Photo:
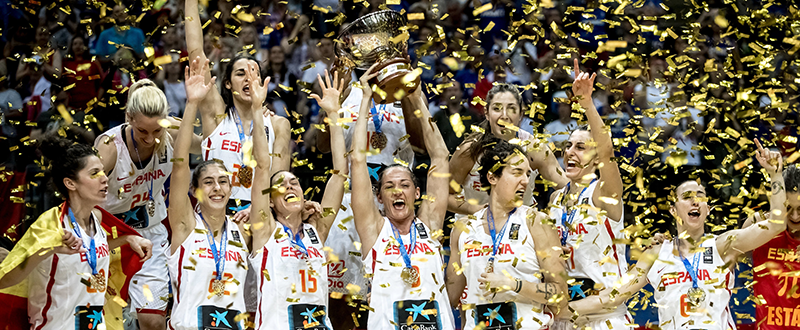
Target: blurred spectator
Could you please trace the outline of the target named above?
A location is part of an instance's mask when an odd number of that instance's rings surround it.
[[[662,135],[667,141],[665,151],[662,155],[662,162],[665,164],[673,164],[677,161],[688,167],[698,167],[702,165],[703,157],[701,150],[697,150],[704,131],[704,118],[700,115],[701,111],[687,104],[687,96],[685,92],[676,89],[671,98],[675,99],[674,108],[669,111],[659,112],[656,121],[656,125],[662,129]],[[673,157],[670,163],[670,157]]]
[[[164,65],[164,70],[158,73],[163,72],[164,77],[163,82],[163,89],[169,105],[170,107],[169,116],[182,117],[186,103],[186,94],[184,81],[182,80],[184,72],[184,64],[180,60],[178,54],[171,54],[172,62]]]
[[[46,26],[41,26],[36,29],[36,43],[30,54],[24,55],[19,66],[17,67],[16,80],[28,86],[26,95],[31,95],[26,98],[32,98],[38,102],[36,106],[43,110],[49,109],[50,105],[50,88],[51,82],[60,78],[62,67],[62,55],[60,51],[50,46],[50,35],[49,30]]]
[[[262,46],[262,44],[258,38],[258,34],[254,25],[250,24],[246,24],[241,27],[241,31],[239,32],[238,39],[240,43],[240,49],[249,53],[260,63],[266,63],[269,58],[269,50]]]
[[[558,119],[547,124],[544,128],[544,133],[551,135],[548,139],[548,141],[554,143],[556,147],[554,151],[561,166],[564,167],[563,160],[563,142],[567,140],[572,131],[574,131],[578,126],[577,121],[571,117],[572,112],[571,105],[568,98],[567,93],[563,91],[560,91],[553,94],[553,103],[552,108],[557,110]]]
[[[102,31],[95,46],[94,53],[102,58],[107,59],[116,53],[119,48],[127,48],[132,49],[135,54],[141,58],[144,54],[144,46],[145,40],[144,35],[141,29],[130,25],[127,9],[122,3],[118,3],[113,8],[112,18],[114,22],[113,28],[109,28]]]
[[[438,107],[440,110],[433,115],[433,119],[438,127],[443,137],[449,151],[452,154],[470,132],[472,125],[478,125],[482,119],[478,113],[463,105],[462,93],[460,83],[456,81],[452,81],[450,86],[443,89],[441,93]]]
[[[98,131],[97,127],[94,123],[84,122],[86,116],[84,111],[75,111],[69,106],[71,95],[61,86],[63,82],[56,82],[51,87],[51,94],[55,96],[54,105],[48,110],[40,113],[36,121],[36,126],[30,133],[32,139],[39,139],[48,134],[52,134],[61,131],[59,134],[80,143],[92,144]],[[92,130],[87,130],[90,126]]]
[[[69,106],[77,110],[84,110],[89,102],[99,96],[102,92],[101,85],[104,73],[99,62],[90,55],[86,39],[80,35],[76,35],[72,40],[66,56],[63,61],[64,65],[64,76],[67,86],[73,86],[69,91],[70,95],[69,100]]]
[[[137,80],[146,78],[146,72],[140,68],[135,68],[135,56],[129,49],[123,48],[115,53],[109,72],[105,77],[101,86],[105,93],[101,101],[104,108],[98,116],[104,127],[114,127],[124,122],[124,107],[127,101],[128,88]]]
[[[266,76],[271,77],[269,88],[268,102],[275,113],[288,118],[290,111],[290,106],[295,106],[298,100],[297,95],[298,88],[296,76],[290,72],[286,64],[284,49],[279,45],[275,45],[270,49],[269,58],[269,64],[266,68]]]
[[[188,58],[188,53],[185,44],[185,37],[181,36],[179,32],[180,30],[176,24],[165,28],[164,32],[161,36],[159,41],[155,48],[155,53],[156,57],[171,54],[178,54],[180,58]],[[212,46],[213,46],[213,43],[208,43]]]
[[[21,96],[16,90],[9,88],[8,83],[8,71],[5,64],[0,64],[0,116],[2,116],[2,120],[0,120],[0,135],[7,138],[13,138],[17,137],[15,125],[9,121],[24,121],[24,117],[21,111],[23,104]],[[4,139],[0,139],[0,150],[8,150],[8,142]],[[3,159],[0,159],[0,163],[2,163]]]
[[[53,47],[58,49],[63,52],[67,52],[71,41],[78,28],[80,10],[66,2],[62,2],[51,8],[43,7],[39,12],[38,17],[40,26],[45,26],[50,30],[51,36],[50,42]]]

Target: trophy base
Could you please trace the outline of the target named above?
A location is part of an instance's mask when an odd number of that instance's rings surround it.
[[[385,104],[394,103],[401,100],[395,96],[399,90],[404,90],[403,97],[414,91],[420,85],[420,77],[418,76],[409,83],[403,83],[403,80],[406,75],[412,72],[410,63],[407,59],[397,58],[383,62],[379,75],[375,79],[376,83],[380,89],[386,93],[385,98],[378,93],[374,93],[373,97],[375,101],[381,104]]]

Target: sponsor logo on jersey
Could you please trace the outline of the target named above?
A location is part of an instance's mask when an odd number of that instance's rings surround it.
[[[509,238],[512,240],[518,240],[519,238],[519,233],[520,225],[518,224],[512,224],[510,231]]]
[[[315,232],[311,229],[307,229],[306,231],[308,236],[309,236],[310,240],[312,243],[313,244],[319,244],[319,240]]]
[[[417,223],[416,226],[417,230],[419,233],[419,237],[422,239],[428,239],[428,234],[423,223]]]
[[[334,263],[332,262],[328,264],[328,277],[331,278],[339,278],[343,277],[345,272],[346,266],[346,264],[344,260],[339,260],[339,262]]]
[[[703,260],[705,264],[713,264],[713,247],[706,247],[704,252],[703,253]]]
[[[240,235],[238,230],[232,230],[231,233],[232,239],[236,242],[241,243],[241,240]]]

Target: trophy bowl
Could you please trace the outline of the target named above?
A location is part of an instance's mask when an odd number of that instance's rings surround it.
[[[380,72],[373,82],[386,94],[375,93],[375,100],[383,104],[392,103],[398,101],[398,91],[403,90],[405,95],[416,89],[420,82],[419,75],[407,82],[403,81],[405,76],[413,71],[410,62],[407,58],[407,43],[408,35],[405,30],[407,22],[405,18],[397,12],[390,10],[384,10],[363,16],[350,24],[339,34],[339,42],[335,42],[335,51],[341,62],[346,66],[362,71],[367,71],[374,63],[381,63],[375,68]]]

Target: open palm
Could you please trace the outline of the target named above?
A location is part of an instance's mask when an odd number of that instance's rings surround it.
[[[205,77],[209,70],[209,59],[201,63],[199,56],[185,69],[185,86],[187,102],[200,102],[205,98],[207,94],[215,85],[216,77],[213,77],[207,85],[205,82]]]
[[[344,79],[338,80],[338,71],[335,72],[333,80],[332,82],[329,73],[326,69],[325,74],[325,80],[323,81],[322,77],[318,75],[318,83],[320,84],[322,91],[322,97],[316,94],[311,94],[311,97],[315,99],[321,108],[329,115],[338,111],[340,107],[340,96],[344,87]]]

